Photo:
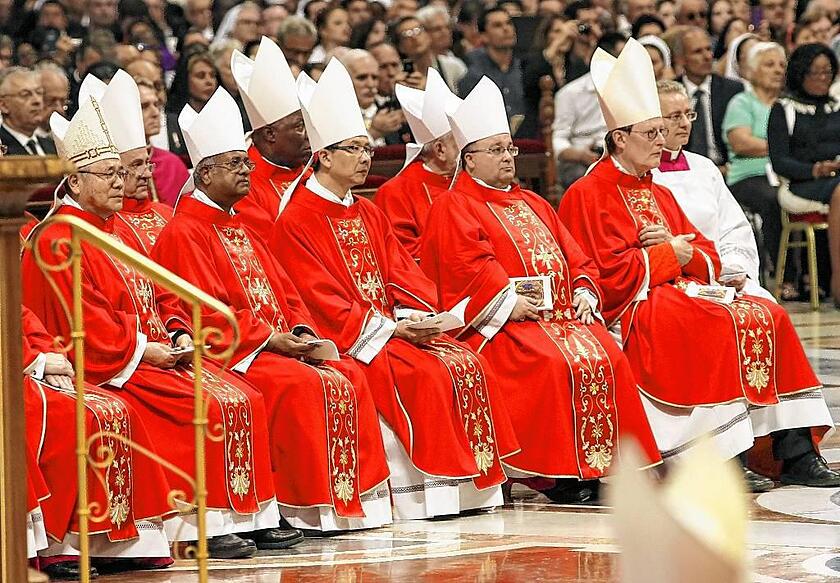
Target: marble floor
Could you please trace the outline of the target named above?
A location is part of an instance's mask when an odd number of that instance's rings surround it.
[[[516,486],[513,503],[490,513],[450,520],[398,523],[388,528],[323,539],[309,539],[289,550],[276,554],[263,553],[250,560],[231,562],[212,561],[210,580],[215,583],[274,583],[335,581],[343,583],[416,582],[524,582],[529,581],[600,582],[618,581],[617,552],[609,509],[601,507],[578,507],[550,505],[546,498]],[[840,491],[786,487],[752,497],[749,539],[753,583],[767,583],[840,581]],[[840,311],[825,306],[821,312],[809,312],[805,303],[788,305],[809,357],[826,385],[837,389],[825,391],[835,420],[840,421]],[[99,577],[101,583],[186,583],[198,580],[192,563],[183,561],[164,571]],[[824,454],[833,467],[840,468],[840,438],[836,434],[827,441]]]

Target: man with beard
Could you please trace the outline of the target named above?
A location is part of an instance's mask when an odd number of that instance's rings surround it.
[[[280,48],[267,37],[263,37],[254,61],[235,50],[231,60],[231,68],[253,129],[252,142],[247,154],[256,167],[250,176],[251,185],[249,194],[233,206],[242,221],[266,240],[277,217],[282,193],[301,172],[310,155],[310,150],[295,88],[295,80]]]

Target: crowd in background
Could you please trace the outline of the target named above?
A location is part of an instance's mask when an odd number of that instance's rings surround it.
[[[830,212],[840,178],[840,114],[835,106],[837,54],[840,49],[840,0],[681,0],[333,0],[243,0],[0,0],[0,110],[4,116],[0,139],[11,154],[47,154],[54,151],[47,121],[51,113],[73,114],[80,84],[86,73],[107,80],[122,67],[140,84],[149,140],[160,156],[185,156],[186,150],[176,117],[186,103],[199,111],[220,84],[238,100],[246,130],[249,123],[230,69],[230,56],[236,48],[253,57],[262,34],[276,40],[295,72],[305,71],[316,80],[330,58],[339,58],[350,71],[371,138],[377,147],[411,141],[411,135],[393,91],[396,83],[423,88],[429,67],[435,68],[454,92],[464,97],[485,74],[500,87],[516,138],[542,139],[549,129],[561,187],[568,188],[602,155],[606,130],[588,67],[596,46],[617,56],[629,36],[640,39],[650,54],[658,80],[675,79],[684,83],[697,115],[687,149],[708,156],[719,166],[738,202],[755,218],[768,274],[772,272],[781,230],[781,200],[790,211],[829,213],[829,246],[840,274],[840,211]],[[538,110],[546,76],[553,80],[554,123]],[[790,274],[783,295],[792,300],[799,293]],[[840,275],[836,275],[832,287],[840,293]]]

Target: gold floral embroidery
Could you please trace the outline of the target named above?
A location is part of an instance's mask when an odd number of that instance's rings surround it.
[[[359,216],[348,219],[330,219],[330,225],[337,242],[346,266],[357,289],[380,313],[389,315],[391,311],[385,291],[385,287],[381,273],[363,221]]]
[[[669,228],[660,210],[656,199],[651,190],[646,188],[640,189],[618,189],[623,198],[638,229],[654,224]]]
[[[611,364],[605,349],[591,331],[575,319],[571,303],[572,291],[568,265],[562,251],[550,230],[524,200],[517,200],[505,205],[489,204],[507,231],[525,260],[526,275],[541,275],[551,277],[554,306],[552,310],[545,311],[540,325],[561,353],[569,366],[576,436],[578,464],[583,478],[594,478],[604,475],[612,462],[616,445],[617,413],[615,398],[615,381]]]
[[[492,481],[501,476],[501,466],[496,447],[489,394],[486,383],[486,378],[481,364],[475,355],[457,345],[441,339],[430,342],[426,349],[445,365],[451,378],[465,433],[481,477],[476,479],[481,482]]]
[[[154,210],[150,210],[142,214],[130,213],[121,213],[116,215],[123,220],[137,237],[146,254],[150,253],[155,244],[160,233],[167,223],[166,219]]]
[[[775,359],[775,334],[773,320],[768,308],[757,302],[742,296],[730,304],[724,306],[732,316],[738,337],[739,361],[743,382],[756,393],[758,398],[771,384],[775,385],[774,373]]]
[[[233,268],[237,275],[241,287],[247,298],[253,314],[261,319],[275,330],[279,332],[288,332],[288,326],[282,314],[282,310],[262,264],[255,252],[253,246],[247,233],[242,228],[215,226],[217,234],[224,247]]]

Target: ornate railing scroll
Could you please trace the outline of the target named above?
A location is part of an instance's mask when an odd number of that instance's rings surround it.
[[[194,379],[195,478],[188,476],[164,458],[134,443],[127,443],[134,451],[151,458],[182,477],[193,487],[194,495],[190,511],[195,508],[198,534],[196,548],[187,550],[197,561],[200,583],[206,583],[208,557],[206,527],[207,493],[206,482],[205,439],[220,439],[208,430],[208,410],[202,382],[203,354],[227,363],[239,343],[239,329],[233,313],[228,306],[76,216],[59,214],[46,219],[34,232],[30,242],[35,261],[58,296],[71,327],[71,344],[58,348],[67,352],[72,350],[74,358],[76,398],[76,441],[77,476],[79,492],[77,509],[79,528],[81,582],[89,583],[90,573],[89,520],[97,520],[96,516],[91,517],[91,506],[88,501],[88,463],[95,469],[107,468],[112,458],[107,446],[97,448],[96,460],[91,459],[90,450],[96,439],[103,436],[126,443],[125,436],[101,431],[88,438],[86,428],[83,303],[82,298],[82,242],[101,250],[113,258],[135,269],[191,306],[194,351],[193,356]],[[38,239],[52,224],[68,224],[71,232],[70,239],[54,242],[68,247],[66,259],[55,265],[40,256]],[[219,329],[202,326],[202,307],[207,307],[225,317],[233,332],[232,341],[223,352],[210,354],[206,344],[211,337],[222,335]],[[70,268],[72,272],[72,306],[68,306],[50,274]],[[170,501],[175,507],[178,500],[186,502],[184,492],[170,492]]]

